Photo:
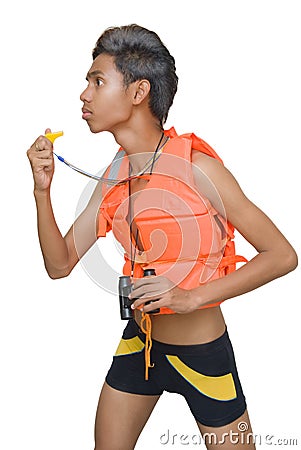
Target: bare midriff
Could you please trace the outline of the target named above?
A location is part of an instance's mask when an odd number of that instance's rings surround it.
[[[152,322],[152,338],[161,342],[177,345],[191,345],[209,342],[221,336],[225,330],[225,321],[221,309],[218,305],[217,307],[209,308],[204,309],[185,314],[158,314],[150,315]],[[138,325],[140,325],[141,319],[141,313],[139,310],[135,310],[135,319]]]

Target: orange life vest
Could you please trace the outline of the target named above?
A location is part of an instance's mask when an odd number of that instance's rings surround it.
[[[244,257],[235,254],[234,227],[223,215],[214,208],[207,198],[200,193],[195,184],[191,162],[192,148],[223,162],[214,150],[204,141],[192,133],[178,136],[174,128],[163,132],[170,138],[165,145],[146,186],[140,191],[132,196],[133,219],[139,234],[139,241],[144,248],[136,251],[133,277],[140,278],[143,274],[143,269],[154,268],[157,275],[165,276],[182,289],[191,289],[212,280],[222,277],[235,270],[237,262],[247,262]],[[115,238],[123,245],[125,262],[123,269],[124,275],[131,275],[131,238],[133,247],[136,243],[131,236],[127,218],[129,210],[129,190],[128,183],[111,186],[103,184],[102,199],[98,219],[98,237],[105,236],[107,231],[112,230]],[[104,175],[108,178],[121,180],[127,178],[129,173],[129,162],[125,152],[121,147]],[[151,321],[148,314],[143,314],[146,325],[144,331],[151,343],[150,331]],[[159,314],[171,314],[175,312],[170,309],[162,306]],[[201,308],[216,307],[223,301],[219,301]],[[150,366],[149,355],[146,364]],[[209,180],[203,175],[204,182]]]

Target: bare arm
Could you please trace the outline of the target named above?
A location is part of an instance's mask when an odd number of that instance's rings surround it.
[[[140,279],[134,282],[134,290],[131,294],[132,298],[140,298],[135,300],[132,307],[137,308],[143,307],[146,313],[155,307],[144,303],[149,300],[156,300],[156,309],[165,306],[170,308],[177,313],[189,313],[201,307],[237,296],[241,295],[267,283],[293,270],[297,265],[297,255],[288,241],[269,218],[245,196],[232,174],[216,160],[197,152],[193,156],[193,173],[196,186],[201,194],[209,199],[211,203],[220,214],[228,219],[233,225],[257,251],[257,255],[242,267],[222,278],[217,279],[190,290],[185,290],[174,285],[168,278],[161,276]]]
[[[225,277],[210,282],[194,291],[196,295],[200,294],[199,301],[203,305],[237,296],[252,290],[295,269],[297,265],[297,256],[291,245],[271,220],[255,205],[245,196],[236,180],[230,172],[216,160],[201,154],[194,154],[193,160],[194,166],[194,177],[198,188],[201,192],[203,184],[199,169],[207,175],[215,186],[221,198],[227,218],[246,240],[257,250],[258,254],[246,264]]]
[[[51,278],[60,278],[68,275],[81,257],[93,244],[96,240],[96,221],[99,207],[101,200],[101,186],[98,184],[86,208],[76,220],[64,237],[62,235],[57,225],[52,208],[50,190],[51,183],[54,171],[53,150],[52,143],[44,137],[40,136],[31,147],[27,153],[32,168],[34,180],[34,193],[37,209],[37,220],[39,240],[47,272]],[[45,132],[51,132],[48,128]]]

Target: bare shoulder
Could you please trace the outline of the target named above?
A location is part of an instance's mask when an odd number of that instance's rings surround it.
[[[213,166],[216,165],[223,166],[218,160],[210,156],[205,154],[198,150],[192,149],[192,151],[191,158],[193,163],[198,164]]]
[[[213,188],[205,193],[215,208],[218,211],[222,214],[224,212],[226,217],[248,242],[259,252],[278,247],[284,254],[287,252],[294,254],[292,248],[286,239],[267,215],[251,201],[246,197],[232,173],[218,161],[193,149],[192,154],[192,167],[194,179],[197,188],[202,194],[204,191],[204,184],[206,190],[206,183],[204,183],[204,177],[209,180],[209,185]],[[217,192],[220,204],[219,205],[211,194],[212,190]],[[224,211],[219,208],[221,203]]]
[[[221,177],[232,176],[234,178],[230,171],[218,160],[197,150],[192,149],[191,161],[194,167],[200,170],[205,173],[209,177],[217,178]]]
[[[232,209],[236,204],[241,206],[241,202],[246,199],[246,198],[239,184],[231,172],[219,161],[197,150],[192,150],[192,168],[195,182],[198,189],[206,194],[208,194],[208,198],[214,205],[215,201],[209,191],[213,191],[217,192],[222,201],[227,207]],[[206,183],[204,183],[205,178],[208,180],[207,185],[212,185],[210,190],[206,189],[204,192],[204,185],[206,188]]]

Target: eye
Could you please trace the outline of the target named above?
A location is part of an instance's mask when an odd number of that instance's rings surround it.
[[[97,78],[96,81],[96,85],[98,86],[102,86],[103,84],[103,80],[99,78]]]

